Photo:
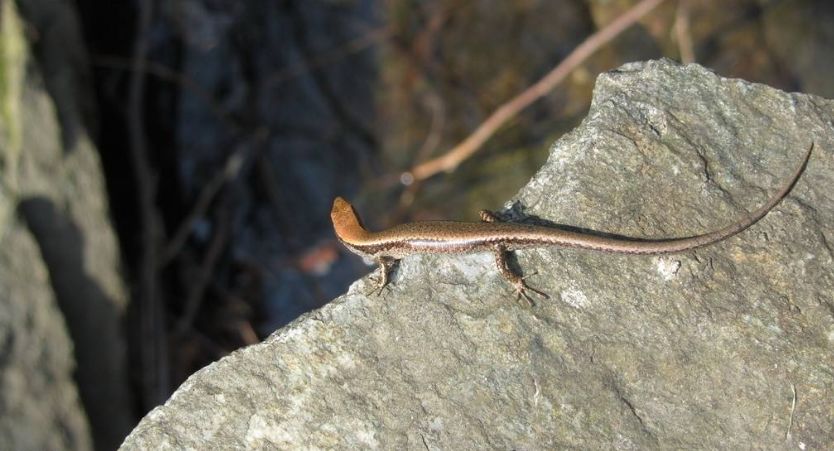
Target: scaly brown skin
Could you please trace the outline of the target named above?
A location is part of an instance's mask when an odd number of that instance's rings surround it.
[[[712,232],[689,237],[665,239],[645,239],[625,237],[612,237],[526,224],[502,222],[491,212],[481,211],[482,222],[427,221],[400,224],[378,232],[372,232],[365,229],[351,204],[341,197],[335,198],[331,212],[331,217],[336,235],[347,248],[358,255],[376,260],[379,265],[380,273],[377,288],[381,291],[389,282],[388,274],[393,265],[400,259],[412,254],[465,253],[488,252],[494,253],[498,270],[515,288],[518,294],[532,303],[528,290],[547,298],[546,294],[527,285],[523,277],[512,271],[507,262],[508,253],[517,249],[552,246],[572,247],[612,253],[635,254],[660,254],[681,252],[715,243],[737,234],[754,224],[763,217],[789,193],[805,169],[814,146],[812,142],[803,160],[787,184],[761,207],[732,224]]]

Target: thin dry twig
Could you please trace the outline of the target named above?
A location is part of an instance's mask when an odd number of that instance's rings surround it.
[[[421,160],[426,156],[433,152],[440,142],[442,129],[445,122],[445,108],[440,98],[436,93],[433,92],[429,98],[429,106],[432,111],[431,124],[422,145],[416,153],[417,161]],[[413,203],[422,184],[421,182],[406,178],[410,177],[410,173],[402,173],[399,181],[406,187],[400,195],[397,206],[389,216],[389,221],[398,222],[405,216]]]
[[[487,140],[502,126],[531,104],[548,93],[599,48],[610,41],[666,0],[643,0],[603,28],[589,37],[544,77],[514,98],[502,105],[485,120],[475,131],[445,154],[416,166],[410,170],[410,177],[406,176],[405,179],[424,180],[440,172],[450,172],[480,149]]]
[[[675,34],[675,38],[678,45],[680,58],[682,63],[689,64],[695,62],[695,57],[692,37],[690,28],[691,10],[691,6],[688,0],[679,0],[677,7],[673,29]]]
[[[148,34],[153,14],[153,0],[138,1],[137,29],[133,52],[133,72],[128,89],[127,114],[129,141],[129,153],[136,179],[140,212],[141,246],[138,280],[138,303],[140,315],[141,359],[144,401],[149,407],[157,405],[167,399],[170,391],[167,345],[167,332],[165,328],[164,313],[158,277],[158,252],[161,241],[162,225],[155,205],[156,189],[156,178],[149,161],[145,132],[144,111],[145,66],[148,49]]]
[[[446,115],[445,106],[437,93],[432,90],[427,99],[427,105],[431,112],[431,118],[429,128],[425,138],[422,144],[416,153],[418,161],[431,154],[432,151],[437,148],[441,138],[443,128],[445,124],[445,119]]]
[[[305,75],[311,71],[339,61],[346,57],[359,52],[388,37],[391,31],[387,26],[371,30],[365,34],[346,42],[342,45],[338,47],[303,60],[300,62],[281,69],[268,76],[264,83],[266,89],[276,84]]]
[[[316,70],[309,70],[311,84],[316,88],[324,103],[344,130],[349,130],[351,135],[363,142],[368,148],[375,148],[377,144],[376,136],[363,120],[358,116],[342,97],[337,94],[337,90],[332,80],[324,74]],[[308,27],[304,27],[305,17],[296,3],[290,2],[287,10],[288,16],[292,19],[290,29],[295,42],[296,48],[306,63],[313,67],[317,64],[316,60],[322,55],[314,51]]]
[[[218,261],[221,256],[229,237],[231,222],[230,214],[226,211],[220,211],[216,222],[216,229],[199,269],[195,280],[192,287],[189,291],[186,298],[183,314],[179,321],[175,330],[176,335],[182,335],[190,329],[203,301],[206,290],[211,280],[211,276]]]
[[[228,111],[218,103],[214,97],[194,80],[180,72],[165,65],[154,61],[144,61],[141,65],[137,65],[134,58],[128,58],[112,55],[92,55],[92,62],[94,66],[123,70],[135,71],[139,69],[162,80],[172,83],[190,92],[205,103],[213,114],[235,131],[241,128]],[[281,69],[267,77],[264,83],[266,87],[300,77],[311,71],[336,62],[361,51],[386,38],[390,35],[390,28],[382,27],[370,30],[365,34],[349,41],[338,47],[321,53],[308,59]]]
[[[238,130],[240,127],[225,108],[221,106],[212,95],[193,79],[161,63],[146,60],[140,65],[136,64],[135,58],[127,58],[110,55],[93,55],[92,62],[94,66],[119,70],[125,70],[133,72],[140,69],[146,73],[164,81],[169,82],[189,92],[205,103],[213,114],[233,130]]]
[[[181,223],[163,251],[159,265],[164,266],[172,260],[181,250],[192,231],[195,223],[205,215],[210,205],[223,186],[239,176],[240,171],[253,152],[249,149],[253,146],[259,146],[266,138],[268,133],[262,129],[256,133],[255,137],[250,141],[239,144],[229,156],[220,171],[214,174],[200,192],[191,210]]]

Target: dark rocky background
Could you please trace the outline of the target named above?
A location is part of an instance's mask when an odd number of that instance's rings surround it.
[[[483,149],[456,170],[407,187],[399,183],[401,171],[442,153],[465,137],[494,110],[537,80],[595,31],[609,23],[636,2],[574,0],[536,1],[210,0],[137,0],[113,2],[86,0],[2,0],[0,14],[0,280],[0,440],[20,449],[112,449],[147,411],[165,400],[191,373],[245,345],[256,343],[304,312],[327,303],[368,269],[334,242],[326,214],[335,195],[350,197],[376,227],[411,219],[447,218],[474,219],[479,208],[497,208],[523,185],[547,157],[547,147],[586,116],[596,75],[626,62],[663,57],[698,62],[722,75],[834,98],[834,5],[824,0],[667,1],[584,62],[559,87],[501,129]]]

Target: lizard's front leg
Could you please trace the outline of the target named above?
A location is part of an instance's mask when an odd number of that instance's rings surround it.
[[[378,265],[378,275],[376,281],[377,285],[369,294],[377,293],[377,295],[381,294],[384,287],[388,285],[389,281],[389,274],[392,268],[397,264],[398,260],[390,257],[381,256],[376,258],[376,261]]]
[[[479,215],[482,222],[486,222],[490,223],[495,222],[505,222],[497,213],[487,210],[480,210]]]

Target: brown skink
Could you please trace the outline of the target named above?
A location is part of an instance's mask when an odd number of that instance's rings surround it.
[[[337,238],[351,251],[361,256],[375,260],[379,265],[378,290],[386,286],[390,269],[401,258],[414,254],[465,253],[490,252],[494,253],[498,270],[514,286],[519,297],[523,296],[532,303],[528,290],[547,298],[546,294],[527,285],[521,275],[515,273],[507,263],[508,252],[520,249],[551,246],[572,247],[612,253],[635,254],[660,254],[680,252],[719,242],[744,230],[762,218],[790,192],[804,170],[814,147],[812,143],[803,160],[786,185],[761,207],[732,224],[714,231],[689,237],[654,239],[603,236],[548,227],[500,221],[497,216],[487,211],[481,211],[482,222],[428,221],[401,224],[376,232],[367,231],[351,204],[341,197],[335,198],[331,212],[331,218]]]

